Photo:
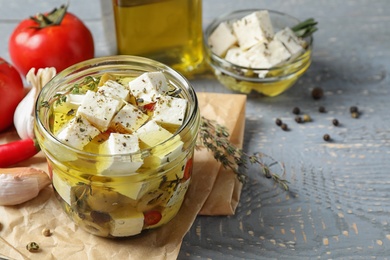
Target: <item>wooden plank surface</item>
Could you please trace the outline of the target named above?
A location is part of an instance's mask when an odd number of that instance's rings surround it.
[[[258,169],[252,168],[248,170],[248,180],[244,186],[240,204],[234,216],[198,217],[183,242],[179,259],[377,259],[390,258],[390,137],[389,89],[390,53],[390,1],[384,0],[314,0],[261,0],[203,0],[204,26],[219,14],[239,9],[256,8],[265,8],[286,12],[301,19],[313,17],[319,22],[319,31],[315,33],[313,62],[307,73],[287,92],[277,97],[267,98],[255,93],[248,95],[244,147],[247,152],[259,151],[271,156],[284,164],[286,171],[285,177],[290,183],[290,192],[285,192],[258,174]],[[4,36],[0,38],[0,56],[8,59],[7,46],[8,37],[17,21],[37,11],[48,10],[62,1],[1,0],[0,17],[0,30]],[[70,10],[84,19],[93,32],[97,47],[97,56],[109,54],[112,41],[103,30],[102,15],[106,10],[101,8],[98,1],[71,1]],[[230,93],[211,76],[193,78],[192,83],[197,91]],[[296,106],[311,116],[314,121],[304,124],[297,124],[291,111]],[[311,98],[311,90],[318,86],[326,91],[323,99],[316,101]],[[283,131],[275,125],[275,118],[280,118],[289,125],[290,131]],[[349,107],[355,105],[362,111],[360,118],[355,119],[350,116]],[[322,138],[325,132],[332,137],[332,142],[325,142]],[[318,112],[319,105],[325,106],[328,112],[323,114]],[[336,127],[330,122],[336,117],[341,124]]]

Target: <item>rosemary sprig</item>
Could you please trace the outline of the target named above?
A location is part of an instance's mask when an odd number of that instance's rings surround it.
[[[221,163],[226,168],[230,168],[237,176],[240,181],[244,181],[244,174],[239,170],[242,168],[247,169],[248,161],[251,165],[256,164],[260,166],[265,177],[271,178],[285,190],[289,189],[288,184],[287,186],[288,181],[282,178],[277,174],[271,171],[270,166],[263,162],[264,154],[260,153],[254,153],[252,156],[246,153],[229,142],[229,133],[227,128],[217,123],[216,121],[208,119],[202,116],[201,119],[199,135],[199,141],[196,147],[198,149],[204,147],[213,153],[215,159]]]
[[[291,30],[295,33],[296,36],[303,38],[310,36],[316,31],[319,29],[315,26],[319,23],[312,18],[309,18],[292,27],[291,26]]]

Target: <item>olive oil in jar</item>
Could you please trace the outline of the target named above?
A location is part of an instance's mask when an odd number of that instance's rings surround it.
[[[202,0],[113,0],[115,22],[118,54],[123,54],[141,56],[147,57],[162,62],[187,76],[190,76],[200,70],[203,61],[202,30]]]

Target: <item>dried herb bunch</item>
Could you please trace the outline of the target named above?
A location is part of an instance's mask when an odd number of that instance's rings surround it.
[[[199,140],[196,147],[198,149],[204,147],[213,153],[215,159],[221,163],[225,168],[229,168],[235,172],[240,181],[244,181],[244,173],[239,170],[242,169],[247,169],[248,163],[259,165],[266,178],[271,178],[284,189],[288,190],[288,181],[282,178],[277,174],[271,171],[270,166],[262,161],[265,155],[257,152],[251,155],[247,154],[241,149],[233,145],[229,140],[229,133],[227,128],[217,123],[216,121],[208,119],[202,116],[200,125]]]

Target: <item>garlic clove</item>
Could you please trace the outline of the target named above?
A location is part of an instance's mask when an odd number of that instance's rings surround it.
[[[14,123],[16,130],[18,134],[21,139],[34,138],[34,130],[33,132],[34,124],[34,114],[33,116],[35,102],[39,93],[45,84],[46,85],[56,74],[56,69],[52,67],[48,68],[39,68],[35,75],[35,68],[31,68],[27,74],[26,77],[27,82],[32,86],[30,90],[24,98],[18,105],[14,113]]]
[[[10,168],[0,169],[0,205],[4,206],[17,205],[30,200],[36,197],[42,189],[49,185],[51,181],[48,175],[43,171],[39,169],[28,167],[17,167],[15,168]]]
[[[31,126],[29,125],[33,125],[34,121],[34,117],[32,115],[33,111],[33,107],[31,104],[35,102],[35,98],[34,98],[36,90],[35,89],[31,89],[24,98],[18,105],[14,113],[14,123],[17,133],[21,139],[29,139],[27,138],[33,139],[34,135],[33,131],[31,131]]]

